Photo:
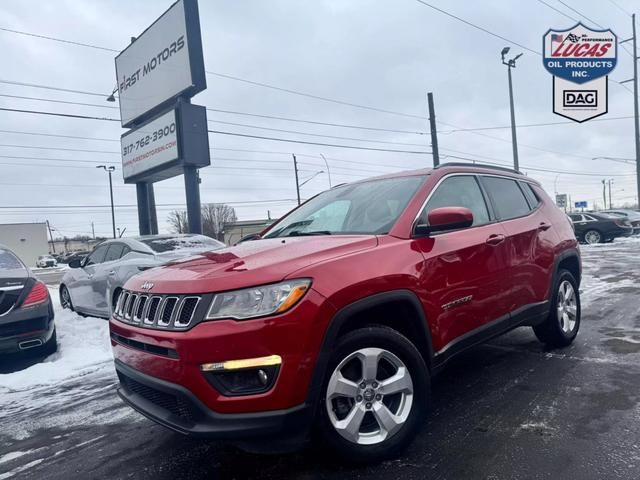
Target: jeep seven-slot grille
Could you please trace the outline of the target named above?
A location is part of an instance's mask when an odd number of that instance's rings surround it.
[[[125,290],[119,296],[114,313],[115,318],[124,322],[149,328],[168,329],[185,329],[191,325],[201,298],[201,296],[161,295],[138,293]]]

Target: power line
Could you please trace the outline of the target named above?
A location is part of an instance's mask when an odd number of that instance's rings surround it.
[[[81,209],[91,209],[106,208],[110,209],[112,205],[45,205],[11,206],[1,205],[0,209]],[[293,199],[273,199],[269,200],[259,200],[230,202],[201,202],[204,204],[218,204],[241,205],[258,205],[272,203],[291,202],[296,200]],[[186,204],[178,203],[169,203],[165,204],[157,204],[158,207],[184,207]],[[123,204],[121,205],[113,205],[118,208],[138,208],[137,204]]]
[[[75,105],[82,106],[87,106],[101,108],[114,109],[118,109],[118,107],[108,105],[94,104],[88,103],[67,101],[54,99],[50,99],[38,97],[21,96],[5,94],[0,94],[0,97],[4,97],[9,98],[27,100],[40,101],[54,103]]]
[[[422,131],[417,131],[393,129],[375,127],[360,125],[347,124],[317,121],[278,116],[226,110],[221,109],[207,108],[207,111],[229,114],[247,116],[268,119],[273,119],[292,122],[302,123],[325,126],[337,127],[355,129],[396,133],[422,135],[428,135],[428,132]]]
[[[342,145],[322,143],[288,139],[269,137],[221,131],[213,130],[208,130],[209,133],[242,137],[275,141],[291,143],[303,144],[321,146],[362,150],[377,151],[397,153],[420,154],[429,154],[432,152],[424,151],[410,151],[404,150],[386,149],[348,145]]]
[[[36,88],[45,89],[64,92],[69,93],[84,94],[85,95],[98,96],[106,98],[106,95],[102,93],[92,92],[56,87],[40,84],[22,82],[7,80],[0,79],[0,83],[19,86],[29,87]]]
[[[415,0],[419,3],[465,24],[490,35],[497,38],[518,46],[528,51],[541,56],[541,53],[535,50],[529,48],[519,43],[507,38],[487,29],[462,18],[444,10],[428,3],[422,0]]]
[[[608,1],[621,11],[626,14],[626,15],[631,16],[631,13],[623,8],[618,3],[613,0],[608,0]]]
[[[80,163],[109,164],[116,164],[120,163],[119,161],[99,160],[91,160],[73,159],[51,158],[32,157],[20,156],[0,155],[0,158],[17,159],[34,160],[47,161],[45,162],[54,161],[59,161],[75,163]],[[41,164],[37,166],[42,166]]]
[[[0,133],[14,134],[29,135],[50,137],[74,139],[89,140],[101,141],[120,142],[120,140],[111,138],[86,137],[82,136],[77,136],[37,132],[18,131],[12,130],[0,130]]]
[[[118,53],[121,51],[113,49],[104,47],[91,44],[78,42],[56,38],[32,33],[14,30],[2,27],[0,27],[0,30],[3,31],[21,35],[45,39],[62,43],[85,47]]]
[[[82,152],[91,153],[114,154],[120,154],[119,151],[91,150],[87,149],[79,149],[58,147],[40,146],[25,145],[11,144],[0,144],[0,147],[19,148],[23,148],[45,150],[54,150],[67,151]]]
[[[400,116],[424,120],[427,117],[394,111],[366,105],[359,104],[343,101],[306,93],[286,88],[276,86],[264,83],[212,71],[206,71],[207,74],[212,75],[245,83],[291,94],[315,99],[351,107],[363,109]]]
[[[4,111],[20,113],[37,114],[43,115],[63,117],[81,119],[99,120],[104,121],[109,121],[120,122],[120,119],[115,118],[101,117],[71,114],[54,112],[39,111],[35,110],[15,109],[0,107],[0,111]]]
[[[247,124],[214,120],[210,120],[208,122],[241,127],[258,129],[278,132],[317,137],[321,137],[334,139],[356,141],[374,143],[388,144],[423,147],[425,144],[420,144],[400,142],[375,140],[338,136],[319,134],[281,129],[260,126]]]
[[[604,30],[604,27],[598,23],[588,17],[579,11],[575,9],[563,1],[561,0],[556,0],[570,10],[578,15],[583,18],[589,21],[593,24]]]
[[[544,5],[571,20],[577,22],[578,20],[565,13],[553,6],[547,3],[543,0],[536,0],[540,3]]]

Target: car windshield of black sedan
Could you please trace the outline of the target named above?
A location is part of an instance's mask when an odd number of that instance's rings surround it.
[[[216,250],[224,247],[223,243],[203,235],[194,235],[190,236],[162,237],[143,239],[140,241],[151,248],[154,252],[159,253],[173,252],[185,249],[188,250],[190,249],[202,251],[207,250]]]
[[[375,180],[336,187],[313,198],[275,225],[263,238],[270,238],[292,236],[341,234],[383,234],[388,232],[395,223],[406,206],[426,177],[419,175]]]
[[[23,269],[23,265],[14,254],[6,250],[0,249],[0,271],[5,270],[14,270]]]

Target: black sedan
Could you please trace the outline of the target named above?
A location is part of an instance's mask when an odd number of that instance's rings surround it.
[[[624,237],[633,235],[633,228],[628,220],[620,217],[605,213],[597,213],[590,212],[586,213],[575,213],[569,215],[574,225],[576,238],[583,243],[592,244],[608,242],[618,237]]]
[[[37,280],[16,255],[7,248],[0,244],[0,354],[14,353],[29,350],[47,355],[53,353],[57,350],[56,332],[54,322],[54,310],[48,290],[45,284]]]

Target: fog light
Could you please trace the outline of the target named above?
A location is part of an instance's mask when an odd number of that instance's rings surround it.
[[[234,396],[264,393],[273,387],[279,371],[282,360],[277,354],[271,356],[204,364],[200,367],[206,379],[217,391],[226,396]]]

